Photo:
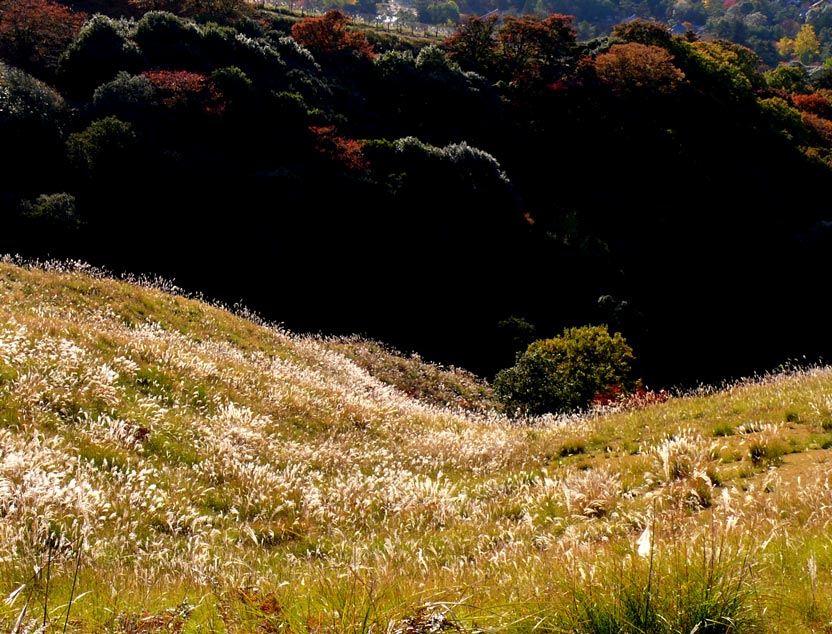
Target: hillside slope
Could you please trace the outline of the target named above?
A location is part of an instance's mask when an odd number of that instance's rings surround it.
[[[722,387],[675,395],[664,403],[568,417],[510,421],[491,407],[488,387],[463,372],[418,363],[375,343],[299,336],[247,314],[183,295],[162,280],[114,279],[83,265],[0,263],[0,596],[0,632],[299,632],[433,634],[440,631],[561,632],[820,631],[832,618],[832,559],[825,531],[832,516],[832,481],[825,465],[832,442],[832,370],[824,367],[797,369]]]
[[[251,17],[217,23],[153,9],[128,20],[94,13],[33,60],[27,54],[25,33],[0,35],[0,139],[9,158],[0,191],[0,251],[30,258],[82,260],[112,271],[155,274],[230,304],[238,301],[297,332],[367,335],[492,380],[524,347],[503,324],[524,320],[539,338],[554,337],[566,327],[605,323],[634,346],[638,375],[653,389],[710,383],[768,370],[792,358],[814,361],[832,356],[825,298],[832,225],[823,204],[832,185],[832,96],[823,72],[810,77],[794,66],[770,75],[753,51],[730,41],[674,34],[667,24],[627,20],[602,37],[580,40],[570,16],[481,23],[440,40],[405,38],[358,28],[338,11],[298,21],[262,7]],[[35,33],[52,33],[56,14],[34,11],[23,11]]]

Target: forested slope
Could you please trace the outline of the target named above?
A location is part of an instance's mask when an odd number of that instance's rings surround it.
[[[531,337],[553,336],[566,326],[604,322],[623,333],[636,351],[639,374],[653,387],[714,381],[829,353],[824,292],[828,264],[827,197],[832,104],[827,90],[785,69],[768,72],[752,50],[727,41],[673,35],[666,26],[637,20],[619,25],[607,36],[580,42],[570,16],[467,20],[446,41],[407,39],[356,30],[340,11],[298,21],[275,12],[184,17],[156,9],[118,17],[73,12],[45,0],[28,19],[38,28],[64,24],[44,49],[5,35],[0,73],[0,128],[6,161],[0,204],[4,226],[0,250],[30,257],[80,259],[112,270],[153,274],[227,303],[239,302],[297,331],[365,334],[488,377],[508,364]]]

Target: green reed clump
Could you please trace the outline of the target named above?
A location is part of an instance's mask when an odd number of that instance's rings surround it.
[[[632,550],[623,557],[601,552],[590,566],[581,570],[574,583],[567,582],[568,605],[550,624],[552,631],[576,634],[723,634],[739,634],[760,631],[754,604],[755,594],[749,550],[741,537],[732,534],[729,521],[721,527],[714,523],[699,535],[673,534],[674,530],[653,522],[645,528]]]

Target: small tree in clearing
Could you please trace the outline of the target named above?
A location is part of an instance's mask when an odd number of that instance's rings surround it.
[[[345,13],[337,9],[332,9],[320,17],[307,17],[292,26],[291,35],[298,43],[316,53],[330,54],[348,50],[355,50],[365,57],[372,58],[374,53],[372,45],[361,32],[349,30],[348,25],[351,19]]]
[[[636,384],[629,379],[634,354],[621,333],[610,334],[606,325],[565,328],[561,336],[532,342],[523,354],[518,355],[515,365],[496,373],[493,386],[497,396],[507,411],[521,415],[540,415],[548,413],[572,413],[587,408],[597,394],[607,392],[615,386],[625,390],[633,389]]]

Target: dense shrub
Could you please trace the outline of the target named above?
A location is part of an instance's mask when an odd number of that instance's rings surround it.
[[[48,186],[39,180],[55,175],[62,165],[64,130],[70,116],[70,110],[65,101],[55,89],[20,69],[0,62],[0,135],[5,162],[3,183],[0,187],[0,194],[15,189],[21,191]]]
[[[135,151],[137,140],[131,125],[113,116],[93,121],[84,131],[72,134],[67,141],[67,152],[70,162],[80,173],[92,178],[106,178],[120,173],[127,175],[129,171],[126,166]]]
[[[282,35],[275,31],[270,31],[265,34],[265,38],[271,46],[290,67],[303,69],[312,72],[320,72],[321,69],[311,52],[291,37],[286,35]]]
[[[95,117],[115,116],[125,121],[136,122],[143,115],[153,110],[157,105],[156,90],[149,78],[142,74],[134,75],[121,70],[114,79],[99,86],[93,93],[93,104]]]
[[[191,20],[181,18],[169,12],[161,11],[149,11],[137,23],[134,38],[152,65],[193,70],[200,68],[202,37],[201,29]]]
[[[623,22],[614,26],[611,33],[611,37],[615,40],[638,43],[645,45],[652,45],[664,48],[671,48],[673,41],[673,34],[669,27],[665,24],[654,21],[642,19],[636,19]]]
[[[388,51],[379,55],[374,58],[374,66],[380,78],[386,80],[395,79],[398,77],[412,77],[416,74],[415,65],[416,56],[410,51]]]
[[[136,43],[130,39],[133,23],[123,19],[114,19],[97,13],[87,21],[72,44],[64,51],[59,60],[59,76],[62,84],[72,95],[86,97],[90,96],[96,87],[115,78],[119,71],[124,71],[134,73],[141,69],[143,61],[142,53]]]
[[[565,328],[561,336],[532,342],[523,354],[518,355],[515,366],[497,372],[493,384],[496,395],[508,411],[523,415],[541,415],[547,413],[569,413],[587,409],[596,394],[608,391],[612,386],[621,385],[627,389],[633,386],[629,377],[634,356],[631,348],[620,333],[610,334],[606,325]]]
[[[18,126],[33,125],[48,130],[50,135],[59,133],[60,125],[67,112],[66,103],[59,93],[51,86],[20,69],[0,61],[0,129],[4,130],[4,141],[8,138],[5,134],[12,134],[18,130]]]
[[[779,65],[775,68],[765,72],[764,76],[767,83],[770,88],[779,89],[794,93],[799,93],[808,92],[809,78],[805,70],[802,66],[783,63]]]
[[[76,200],[74,195],[64,192],[49,194],[41,194],[33,201],[24,201],[21,205],[21,216],[25,219],[40,226],[45,229],[74,229],[82,224],[76,210]]]
[[[235,51],[234,58],[239,67],[254,79],[256,83],[268,83],[272,85],[277,85],[281,84],[280,78],[286,73],[287,65],[278,51],[267,38],[253,38],[239,32],[235,37]]]
[[[440,47],[430,44],[421,49],[415,59],[415,67],[420,73],[424,73],[434,79],[442,81],[452,81],[458,76],[462,74],[462,70],[458,64],[450,59]]]
[[[800,112],[785,99],[778,96],[773,96],[759,101],[760,105],[772,128],[781,130],[788,138],[795,139],[801,142],[805,142],[808,138],[808,132]]]

